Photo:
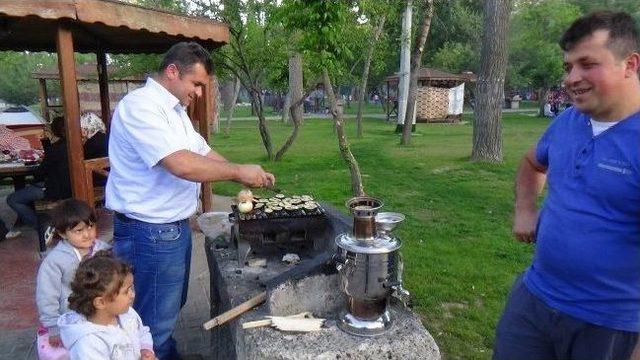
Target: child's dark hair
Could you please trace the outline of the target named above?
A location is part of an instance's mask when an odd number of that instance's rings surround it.
[[[113,257],[109,251],[98,251],[94,256],[81,262],[76,272],[74,279],[71,284],[71,288],[72,292],[68,299],[69,308],[87,317],[92,316],[96,311],[93,302],[96,297],[103,296],[110,300],[116,296],[122,287],[126,276],[132,273],[132,268],[127,264]]]
[[[53,225],[56,231],[59,235],[63,234],[68,230],[72,229],[82,222],[88,225],[94,225],[98,219],[93,208],[89,206],[86,202],[74,199],[68,199],[63,201],[53,210],[52,215]]]

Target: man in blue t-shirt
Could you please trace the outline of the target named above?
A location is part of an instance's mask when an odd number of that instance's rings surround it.
[[[632,17],[625,13],[597,12],[576,20],[561,38],[560,45],[564,52],[565,77],[563,83],[575,106],[561,113],[543,135],[535,147],[526,154],[517,173],[515,211],[513,231],[518,240],[537,244],[533,263],[514,283],[504,312],[497,327],[493,359],[629,359],[636,344],[640,327],[640,150],[640,82],[638,75],[640,64],[638,29]],[[535,202],[546,181],[548,193],[539,215]]]

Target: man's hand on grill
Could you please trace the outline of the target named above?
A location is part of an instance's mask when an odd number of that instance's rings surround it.
[[[242,184],[246,186],[257,188],[258,187],[272,187],[275,183],[275,178],[273,174],[264,171],[261,166],[257,165],[238,165],[238,170],[237,181]]]

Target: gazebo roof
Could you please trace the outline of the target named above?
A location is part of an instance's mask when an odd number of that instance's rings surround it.
[[[187,16],[165,11],[156,10],[112,0],[0,0],[0,50],[22,50],[56,52],[56,36],[58,24],[62,22],[66,23],[72,32],[75,51],[84,53],[95,52],[99,44],[105,53],[163,53],[172,45],[180,41],[196,41],[206,48],[212,50],[229,42],[229,31],[227,25],[210,19]]]
[[[421,68],[419,72],[418,79],[420,81],[431,81],[448,80],[466,82],[474,82],[478,79],[475,74],[471,73],[452,74],[441,70],[430,68]],[[386,79],[387,82],[398,82],[399,76],[396,72],[396,74],[388,76]]]

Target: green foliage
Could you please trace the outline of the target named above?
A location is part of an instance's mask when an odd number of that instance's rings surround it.
[[[513,240],[511,233],[514,176],[521,157],[548,124],[547,120],[509,113],[503,116],[505,162],[501,165],[477,164],[468,162],[473,128],[469,125],[418,124],[417,133],[409,147],[400,147],[393,132],[394,126],[379,119],[365,118],[367,138],[355,139],[355,123],[347,122],[346,131],[367,183],[367,192],[385,201],[385,211],[399,211],[408,218],[397,230],[403,242],[405,282],[413,297],[414,308],[421,317],[425,326],[435,338],[445,359],[490,359],[496,324],[504,306],[510,286],[516,274],[524,270],[529,263],[533,247]],[[260,163],[276,175],[278,186],[289,194],[309,194],[346,212],[344,201],[350,197],[349,173],[342,163],[333,133],[333,123],[324,119],[306,120],[304,130],[286,158],[278,163],[267,162],[260,150],[260,140],[253,120],[234,123],[234,131],[227,137],[218,137],[213,140],[218,151],[235,163]],[[213,190],[218,194],[235,195],[241,186],[230,183],[216,183]],[[288,133],[289,127],[274,120],[270,125],[275,140],[280,142]]]
[[[563,75],[562,52],[557,43],[561,35],[575,19],[581,15],[580,9],[564,0],[545,0],[523,6],[515,13],[510,30],[510,68],[508,81],[509,87],[532,87],[537,89],[551,86],[559,83]]]
[[[115,66],[117,70],[114,75],[116,76],[131,76],[148,75],[157,72],[158,68],[163,57],[163,54],[121,54],[119,55],[113,55],[110,57],[111,61],[111,65]]]
[[[440,69],[446,70],[453,73],[458,73],[464,71],[470,71],[477,73],[479,69],[479,65],[480,61],[479,56],[479,52],[474,49],[470,43],[446,42],[444,44],[435,54],[432,61],[433,66]]]
[[[434,14],[427,44],[424,62],[431,64],[435,67],[440,67],[450,71],[457,72],[468,70],[476,72],[479,70],[479,58],[482,32],[483,28],[482,2],[475,0],[453,0],[449,1],[441,0],[434,2]]]
[[[39,70],[45,67],[53,67],[57,62],[57,57],[44,53],[12,52],[0,52],[0,73],[4,74],[0,78],[0,98],[10,103],[28,105],[38,102],[38,81],[31,77],[32,72]]]
[[[299,32],[300,36],[298,44],[298,50],[305,54],[314,54],[315,58],[310,58],[312,67],[315,73],[320,74],[322,68],[326,68],[335,75],[344,71],[340,68],[339,64],[352,59],[352,53],[347,40],[351,38],[350,30],[356,22],[356,13],[350,10],[356,5],[354,1],[306,0],[285,0],[279,10],[279,18],[286,29],[293,33]]]

